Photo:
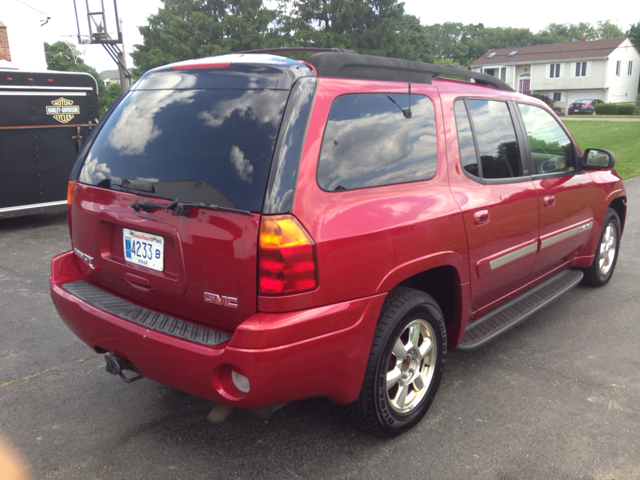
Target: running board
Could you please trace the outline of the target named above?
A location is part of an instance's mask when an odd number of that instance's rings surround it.
[[[561,295],[579,284],[583,277],[583,272],[579,270],[568,269],[553,277],[529,291],[468,325],[462,340],[455,350],[466,351],[475,350],[518,325],[532,315]]]

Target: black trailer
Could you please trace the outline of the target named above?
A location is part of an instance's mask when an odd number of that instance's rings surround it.
[[[98,109],[97,86],[95,79],[87,73],[65,72],[30,72],[0,69],[0,219],[43,212],[66,205],[67,186],[70,172],[82,145],[98,121]]]

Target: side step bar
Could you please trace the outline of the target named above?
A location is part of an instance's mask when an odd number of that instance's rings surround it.
[[[583,271],[568,269],[553,277],[529,291],[468,325],[460,345],[454,350],[467,351],[472,351],[484,345],[522,322],[561,295],[579,284],[583,277]]]

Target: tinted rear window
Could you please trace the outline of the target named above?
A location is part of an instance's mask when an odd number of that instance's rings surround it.
[[[255,211],[261,210],[271,159],[279,125],[288,94],[288,90],[140,90],[131,92],[107,120],[90,149],[79,176],[81,182],[109,188],[126,190],[126,181],[147,181],[153,185],[153,193],[139,192],[146,195],[191,202],[202,202]]]

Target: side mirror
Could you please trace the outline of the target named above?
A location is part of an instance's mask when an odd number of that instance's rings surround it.
[[[584,150],[583,159],[584,164],[587,169],[609,169],[614,167],[615,163],[615,157],[612,152],[604,149],[589,149]]]

